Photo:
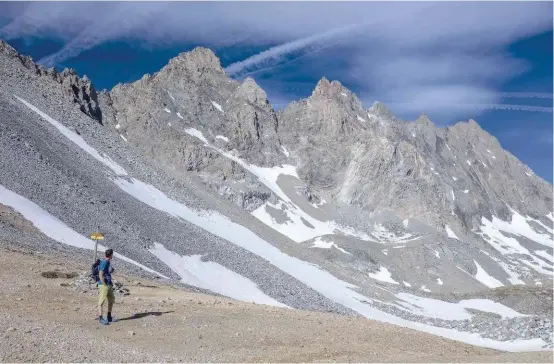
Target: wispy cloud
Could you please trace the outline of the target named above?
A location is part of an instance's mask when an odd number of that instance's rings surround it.
[[[553,94],[551,93],[526,92],[500,92],[497,94],[501,97],[506,98],[526,98],[545,99],[553,99]]]
[[[408,113],[435,112],[439,113],[449,111],[464,111],[470,113],[480,110],[504,110],[519,111],[543,113],[552,113],[554,112],[553,108],[549,107],[511,104],[480,104],[476,103],[472,104],[456,103],[438,103],[430,105],[426,105],[421,103],[409,103],[387,102],[386,104],[394,111],[400,113]]]
[[[241,61],[233,63],[225,68],[226,73],[231,76],[241,75],[241,73],[255,70],[258,71],[271,68],[283,60],[283,57],[290,53],[310,47],[309,53],[316,51],[320,48],[329,47],[325,43],[331,41],[335,38],[353,31],[361,26],[354,24],[343,27],[332,29],[323,33],[310,36],[285,43],[268,49]]]
[[[493,110],[508,110],[523,111],[532,112],[549,113],[553,113],[553,108],[551,107],[532,106],[528,105],[524,105],[502,104],[486,104],[482,105],[474,105],[474,107],[479,108]]]
[[[528,92],[497,93],[501,84],[528,71],[531,66],[505,52],[506,46],[515,41],[552,29],[552,2],[331,2],[324,5],[311,2],[206,2],[99,2],[31,2],[26,3],[0,3],[0,13],[12,20],[0,30],[0,37],[8,38],[51,35],[66,42],[61,50],[40,60],[45,65],[59,64],[98,44],[115,40],[131,40],[153,47],[190,43],[208,46],[257,47],[270,44],[266,50],[227,66],[227,72],[236,77],[254,73],[267,81],[288,82],[293,78],[278,71],[290,61],[304,63],[303,73],[337,79],[363,95],[370,95],[376,99],[404,105],[409,112],[440,111],[460,105],[482,108],[521,110],[551,113],[551,107],[502,104],[502,98],[553,99],[551,94]]]

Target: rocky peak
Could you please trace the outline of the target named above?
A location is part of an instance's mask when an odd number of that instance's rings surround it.
[[[45,70],[42,66],[38,65],[33,61],[32,57],[19,54],[14,48],[4,41],[0,40],[0,54],[3,54],[11,58],[17,58],[22,65],[28,69],[39,75],[51,73],[55,73],[54,69]]]
[[[75,70],[66,68],[62,72],[58,72],[53,68],[46,69],[40,65],[36,64],[30,56],[21,55],[12,47],[4,41],[0,41],[0,53],[8,57],[17,59],[27,70],[40,77],[51,79],[63,87],[63,92],[76,103],[79,105],[81,111],[97,121],[102,122],[102,113],[99,106],[97,93],[93,85],[87,76],[80,78],[77,74]]]
[[[493,138],[488,132],[481,128],[481,127],[474,119],[470,119],[467,121],[462,121],[458,122],[452,126],[447,128],[447,132],[454,135],[468,137],[474,139],[479,139],[483,141],[487,141]]]
[[[212,50],[202,47],[195,47],[192,51],[179,53],[179,55],[171,59],[168,64],[164,69],[182,75],[189,75],[193,79],[197,79],[201,74],[213,73],[224,74],[224,70],[222,67],[219,59]]]
[[[248,76],[238,88],[236,92],[237,96],[238,96],[250,103],[260,107],[265,107],[269,105],[266,92],[251,78]]]
[[[428,127],[430,126],[434,126],[434,124],[432,122],[428,117],[426,113],[422,113],[418,118],[416,121],[416,124],[421,125]]]
[[[394,117],[394,116],[388,107],[383,103],[382,102],[376,101],[369,110],[370,113],[377,116],[388,117]]]
[[[325,119],[338,121],[346,118],[357,120],[356,114],[360,117],[365,114],[365,110],[361,102],[356,95],[346,88],[338,81],[329,81],[327,78],[323,77],[317,84],[311,96],[306,100],[308,105],[310,105],[317,109],[325,109]]]
[[[99,105],[97,92],[89,78],[85,75],[81,79],[74,70],[65,68],[62,72],[52,74],[53,78],[63,87],[66,94],[73,99],[73,101],[79,105],[81,111],[101,123],[102,121],[102,113]]]
[[[329,99],[338,97],[346,95],[351,96],[352,94],[349,90],[344,87],[339,81],[329,81],[327,78],[323,77],[317,84],[312,94],[311,98],[320,98]]]
[[[6,42],[5,41],[0,39],[0,53],[13,57],[14,57],[18,56],[18,52]]]

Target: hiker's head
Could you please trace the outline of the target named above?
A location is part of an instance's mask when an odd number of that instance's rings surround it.
[[[107,260],[110,260],[113,256],[113,249],[107,249],[105,252],[105,256]]]

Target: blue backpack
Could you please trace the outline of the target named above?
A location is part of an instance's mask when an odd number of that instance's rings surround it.
[[[99,276],[99,271],[100,259],[97,259],[95,263],[92,265],[91,272],[91,278],[94,279],[95,284],[96,282],[97,284],[100,279]]]

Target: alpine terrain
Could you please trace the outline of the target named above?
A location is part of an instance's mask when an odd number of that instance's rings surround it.
[[[240,82],[227,76],[214,52],[201,47],[175,57],[158,72],[130,84],[119,84],[109,91],[97,91],[90,80],[71,70],[44,69],[3,41],[0,45],[0,241],[33,250],[48,248],[62,250],[85,263],[92,261],[94,243],[88,236],[97,229],[105,235],[99,250],[108,246],[116,252],[115,265],[127,273],[241,301],[291,309],[363,317],[477,346],[506,351],[536,351],[552,349],[553,187],[507,151],[473,119],[440,129],[424,114],[414,121],[399,120],[380,102],[366,110],[356,95],[336,81],[321,79],[310,96],[275,112],[265,93],[251,77]]]

